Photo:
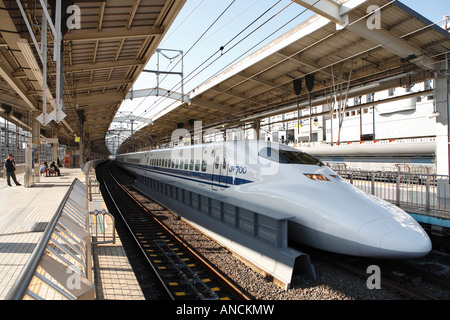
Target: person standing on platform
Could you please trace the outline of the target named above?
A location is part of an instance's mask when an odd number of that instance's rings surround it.
[[[5,162],[5,165],[7,181],[8,186],[12,186],[11,183],[10,179],[12,178],[17,187],[21,185],[17,180],[15,174],[16,166],[15,168],[15,163],[13,159],[13,155],[9,153],[8,157]]]

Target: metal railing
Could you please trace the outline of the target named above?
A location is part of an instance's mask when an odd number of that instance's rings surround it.
[[[87,198],[86,187],[76,178],[67,192],[56,213],[48,225],[25,267],[6,297],[7,300],[35,299],[40,300],[46,299],[59,300],[94,299],[95,295],[92,272],[91,236],[87,228],[89,224],[89,216],[87,208]]]
[[[103,210],[95,210],[90,212],[89,229],[94,239],[92,243],[94,245],[100,244],[115,243],[115,219],[112,214]],[[88,201],[93,201],[93,195],[96,194],[101,195],[101,193],[98,180],[96,179],[95,170],[96,166],[103,162],[107,161],[107,159],[96,160],[88,161],[81,169],[85,176],[85,183],[87,190],[87,197]]]
[[[92,196],[93,192],[92,191],[93,186],[92,182],[97,180],[94,177],[94,179],[91,177],[95,176],[95,170],[96,166],[106,161],[108,161],[108,159],[97,159],[99,160],[94,160],[86,162],[81,169],[82,171],[85,175],[86,180],[85,181],[85,185],[87,186],[88,198],[91,202],[92,200]]]
[[[90,212],[90,228],[92,236],[95,240],[91,241],[93,245],[112,243],[114,244],[116,235],[115,234],[115,218],[108,212],[103,209],[102,211],[96,210]]]
[[[414,207],[420,210],[431,211],[437,211],[450,217],[450,177],[445,175],[415,173],[399,172],[380,172],[349,170],[348,169],[342,170],[333,170],[341,176],[341,177],[360,189],[371,194],[400,206]]]

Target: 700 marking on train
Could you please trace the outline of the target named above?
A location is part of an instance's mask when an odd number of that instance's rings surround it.
[[[229,168],[229,172],[231,173],[233,172],[237,174],[246,174],[247,172],[247,167],[239,166],[230,166]]]

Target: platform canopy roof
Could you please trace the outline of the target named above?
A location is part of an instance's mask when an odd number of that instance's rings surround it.
[[[152,119],[153,123],[146,126],[135,134],[132,142],[130,138],[123,143],[119,152],[127,152],[161,142],[169,142],[175,129],[182,127],[192,131],[194,120],[201,121],[204,130],[214,128],[219,130],[253,124],[258,120],[269,116],[297,110],[297,98],[301,109],[309,106],[308,93],[313,105],[322,105],[330,101],[332,92],[340,88],[349,98],[400,86],[406,87],[433,77],[444,71],[450,46],[450,33],[398,1],[384,0],[356,0],[340,1],[322,0],[318,3],[313,0],[295,0],[298,4],[315,11],[316,15],[200,86],[189,92],[190,103],[176,101]],[[294,87],[294,80],[302,82],[302,88],[298,97]],[[307,77],[314,84],[310,93],[306,84]],[[378,8],[374,13],[367,13]]]
[[[57,136],[62,144],[75,145],[75,136],[83,136],[87,149],[99,154],[109,154],[105,142],[105,136],[123,100],[159,44],[184,4],[186,0],[76,0],[63,2],[63,12],[69,12],[63,19],[63,27],[66,19],[70,19],[76,11],[66,10],[71,4],[80,8],[81,29],[69,29],[63,36],[63,68],[65,119],[57,123],[53,121],[45,126],[41,126],[41,135],[48,137]],[[42,26],[43,4],[48,3],[48,13],[54,18],[55,0],[0,0],[0,88],[1,116],[31,131],[32,122],[42,111],[43,94],[41,77],[43,68],[28,27],[18,5],[20,3],[38,43],[43,38]],[[47,82],[49,86],[48,114],[52,111],[54,105],[56,74],[56,64],[53,60],[53,35],[48,27],[48,73]]]

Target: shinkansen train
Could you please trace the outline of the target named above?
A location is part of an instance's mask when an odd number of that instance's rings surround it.
[[[229,141],[118,155],[116,159],[118,165],[132,172],[138,177],[148,178],[191,191],[222,202],[232,204],[259,213],[267,215],[284,214],[290,217],[288,224],[288,239],[331,252],[357,256],[388,258],[411,258],[424,256],[431,251],[431,242],[427,234],[413,218],[401,209],[376,197],[365,193],[341,179],[335,172],[311,155],[285,145],[255,140]]]
[[[320,144],[308,146],[296,147],[301,151],[308,153],[328,164],[341,164],[345,163],[347,168],[377,171],[398,171],[400,167],[421,167],[424,173],[433,173],[435,169],[435,161],[436,143],[434,137],[424,137],[420,138],[400,139],[391,139],[375,141],[367,141],[343,143],[339,145]]]

